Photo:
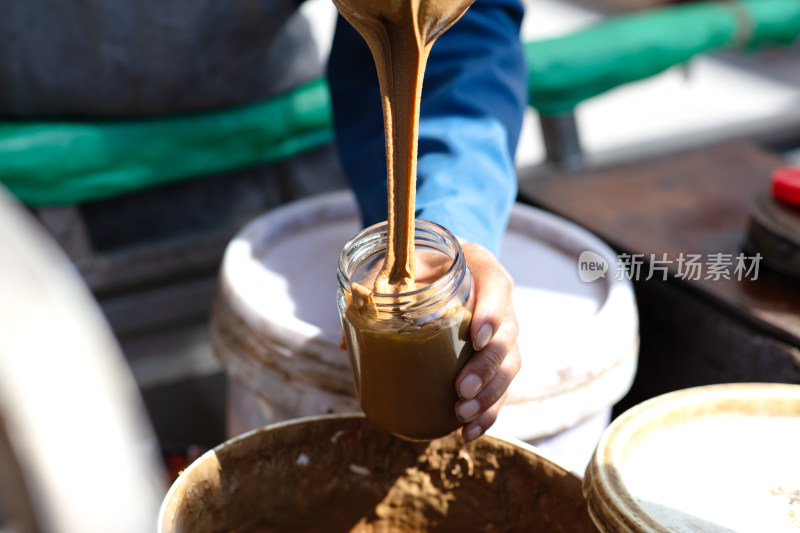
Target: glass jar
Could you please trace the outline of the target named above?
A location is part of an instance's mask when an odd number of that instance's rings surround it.
[[[385,257],[388,243],[387,224],[383,222],[363,230],[345,245],[339,257],[337,302],[352,366],[360,405],[369,418],[395,435],[412,440],[429,440],[447,435],[462,425],[455,413],[456,394],[455,379],[474,351],[468,335],[471,316],[471,276],[458,240],[444,227],[428,221],[416,220],[414,242],[417,267],[417,285],[415,290],[396,294],[373,293],[369,308],[360,307],[353,302],[353,283],[360,284],[370,289]]]

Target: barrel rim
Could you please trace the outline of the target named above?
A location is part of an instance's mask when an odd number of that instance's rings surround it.
[[[165,524],[169,517],[169,513],[174,511],[175,507],[181,502],[179,492],[189,477],[193,475],[193,471],[199,468],[223,449],[234,446],[259,434],[294,426],[301,426],[318,422],[329,422],[337,420],[368,420],[364,413],[335,413],[302,417],[274,423],[242,433],[223,442],[207,451],[181,472],[169,488],[165,495],[158,513],[157,533],[166,533]],[[549,463],[548,467],[557,471],[564,476],[580,483],[580,477],[563,466],[543,451],[523,441],[512,438],[486,433],[481,438],[508,444],[540,458]]]
[[[717,404],[722,408],[713,411],[717,414],[765,413],[756,407],[743,411],[734,411],[732,406],[741,407],[757,399],[770,401],[791,400],[793,407],[789,413],[767,413],[772,416],[791,414],[800,417],[800,385],[780,383],[745,382],[706,385],[673,391],[647,400],[629,409],[612,422],[603,434],[584,475],[583,490],[592,519],[598,527],[606,527],[608,531],[624,533],[665,533],[669,531],[652,518],[627,489],[624,480],[616,468],[628,446],[633,435],[666,416],[686,409]]]

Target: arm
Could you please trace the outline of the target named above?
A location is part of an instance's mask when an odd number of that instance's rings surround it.
[[[526,72],[519,32],[523,10],[519,0],[477,0],[462,18],[434,44],[425,74],[420,117],[416,216],[442,224],[465,241],[465,256],[474,276],[475,308],[470,332],[477,351],[455,382],[460,399],[455,410],[465,424],[463,432],[468,441],[479,436],[494,422],[509,385],[521,365],[516,343],[517,322],[509,299],[513,281],[496,258],[516,194],[516,179],[513,160],[527,98]],[[386,219],[386,167],[380,95],[373,60],[363,39],[345,21],[339,19],[328,69],[334,112],[334,122],[341,162],[361,207],[364,225],[369,225]]]
[[[477,0],[461,19],[434,44],[425,73],[420,117],[417,196],[417,216],[443,225],[467,241],[480,243],[497,255],[516,194],[516,178],[513,161],[527,99],[526,69],[519,34],[523,8],[518,0]],[[364,225],[370,225],[386,219],[386,168],[380,96],[373,60],[361,36],[340,17],[337,26],[328,69],[338,147],[342,164],[361,207]]]

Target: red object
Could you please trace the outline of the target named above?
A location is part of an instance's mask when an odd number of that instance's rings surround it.
[[[800,206],[800,167],[782,167],[775,170],[772,175],[772,195],[778,201],[795,206]]]

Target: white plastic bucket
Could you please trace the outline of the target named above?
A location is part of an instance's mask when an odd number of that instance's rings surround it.
[[[132,375],[120,349],[91,294],[64,253],[21,203],[14,201],[0,185],[0,354],[0,531],[67,533],[138,533],[152,529],[164,488],[157,442]]]
[[[233,382],[231,400],[231,434],[285,419],[328,413],[359,412],[347,352],[339,347],[340,324],[335,304],[337,258],[342,247],[360,228],[355,200],[348,191],[314,197],[283,206],[251,221],[229,244],[221,267],[219,286],[212,316],[212,341],[216,352]],[[608,265],[616,264],[616,254],[593,234],[559,217],[528,206],[516,204],[503,240],[501,259],[516,281],[513,298],[520,325],[519,344],[523,360],[522,369],[511,386],[509,396],[492,430],[494,435],[531,441],[560,433],[608,409],[627,392],[635,374],[638,350],[638,320],[632,284],[609,273],[593,282],[582,282],[578,275],[578,256],[587,249],[603,257]],[[600,436],[597,431],[586,443],[586,460]]]
[[[800,385],[751,383],[704,386],[665,394],[633,407],[614,421],[603,435],[584,478],[584,488],[593,520],[606,533],[702,532],[707,533],[796,533],[800,528],[800,460],[797,453],[800,440]]]

